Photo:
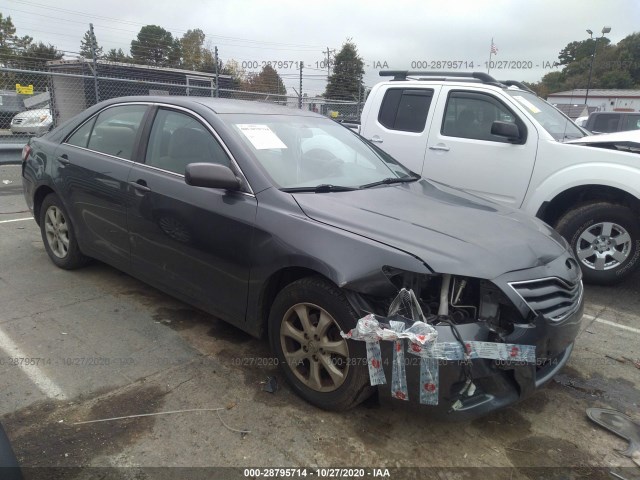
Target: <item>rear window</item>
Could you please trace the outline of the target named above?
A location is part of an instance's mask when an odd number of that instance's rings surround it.
[[[427,89],[388,89],[384,96],[378,118],[379,123],[389,129],[411,132],[420,132],[424,131],[431,101],[433,94],[433,90]]]
[[[605,115],[597,115],[594,121],[593,125],[592,130],[596,132],[614,132],[618,131],[618,126],[621,115],[619,114],[607,114]]]

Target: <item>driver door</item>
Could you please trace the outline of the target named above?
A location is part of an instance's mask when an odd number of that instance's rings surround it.
[[[250,265],[250,245],[257,205],[256,197],[248,193],[190,186],[185,183],[184,172],[187,164],[197,162],[218,163],[235,168],[216,137],[201,119],[182,110],[161,107],[157,110],[149,136],[144,161],[133,166],[129,175],[129,183],[132,187],[130,206],[128,211],[129,237],[133,270],[142,278],[164,290],[175,294],[231,323],[239,324],[245,317]]]

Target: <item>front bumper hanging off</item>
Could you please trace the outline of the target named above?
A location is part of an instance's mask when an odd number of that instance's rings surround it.
[[[378,337],[378,342],[371,342],[376,336],[368,336],[367,352],[381,357],[372,363],[380,368],[378,373],[369,364],[372,384],[378,384],[379,396],[382,404],[395,404],[428,410],[432,415],[465,420],[475,418],[507,406],[525,398],[548,382],[568,361],[578,332],[583,312],[583,304],[581,300],[578,308],[559,322],[539,315],[530,323],[514,325],[513,332],[496,344],[495,336],[483,321],[455,326],[466,346],[466,353],[456,338],[450,325],[427,326],[434,331],[435,342],[426,341],[422,343],[414,337],[393,338],[394,324]],[[357,328],[344,335],[348,338],[365,340],[356,333]],[[473,389],[465,389],[466,374],[471,374]],[[378,317],[383,323],[387,319]]]

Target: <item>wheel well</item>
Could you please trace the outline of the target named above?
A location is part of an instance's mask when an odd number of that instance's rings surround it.
[[[559,194],[552,200],[546,203],[541,207],[536,216],[552,226],[554,226],[563,214],[570,210],[573,206],[590,201],[606,201],[627,206],[640,216],[640,200],[627,192],[618,188],[600,185],[584,185],[569,189]]]
[[[39,225],[40,215],[40,208],[45,197],[51,193],[54,193],[53,189],[47,186],[40,186],[36,191],[34,197],[34,201],[33,205],[34,211],[34,218]]]
[[[303,267],[287,267],[276,272],[270,276],[265,285],[260,296],[259,311],[260,318],[261,334],[264,335],[267,331],[267,323],[271,307],[278,293],[288,285],[302,278],[313,276],[320,276],[325,277],[317,271]]]

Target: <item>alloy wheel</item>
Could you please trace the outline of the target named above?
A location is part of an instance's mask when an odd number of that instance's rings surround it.
[[[625,229],[616,223],[608,222],[600,222],[590,226],[579,235],[576,246],[576,254],[579,260],[586,266],[591,269],[598,270],[609,270],[617,267],[627,259],[630,253],[632,245],[631,237]]]
[[[346,340],[340,336],[340,328],[332,316],[325,310],[315,305],[308,303],[300,303],[291,307],[285,314],[281,324],[280,333],[280,340],[283,353],[289,368],[304,385],[313,390],[320,392],[332,392],[340,387],[347,376],[349,368],[349,350]]]
[[[61,209],[53,205],[48,208],[45,217],[45,231],[48,244],[53,254],[57,257],[62,259],[66,257],[68,253],[70,240],[68,226],[66,219]]]

